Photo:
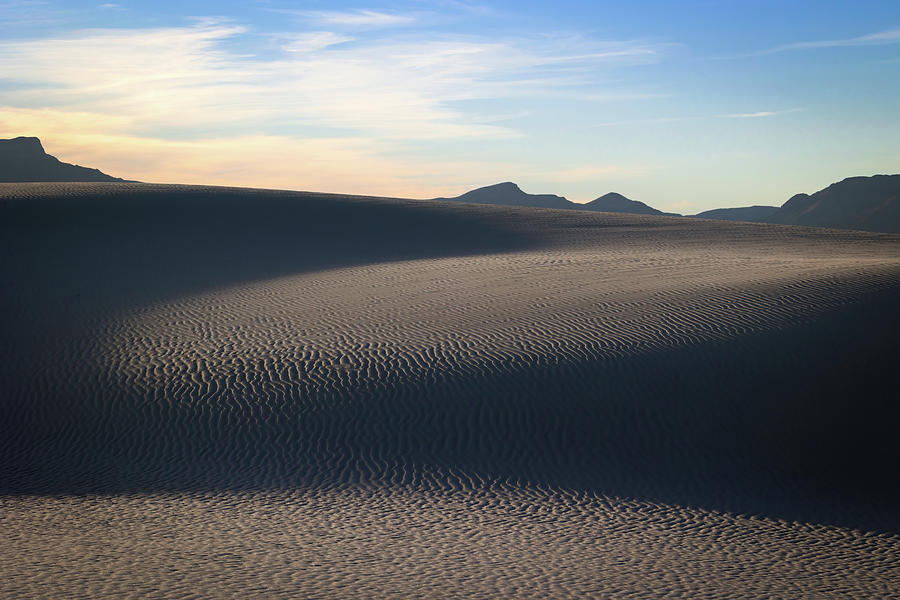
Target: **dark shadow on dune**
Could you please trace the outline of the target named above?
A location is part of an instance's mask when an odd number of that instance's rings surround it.
[[[41,370],[64,368],[53,353],[53,303],[78,302],[86,294],[84,318],[140,300],[159,299],[241,281],[348,264],[363,256],[372,262],[436,256],[506,250],[527,245],[526,237],[437,209],[389,203],[375,207],[325,196],[262,195],[251,209],[229,192],[203,199],[168,196],[163,211],[156,197],[145,205],[139,190],[127,199],[98,197],[52,212],[38,202],[23,207],[7,225],[5,277],[35,288],[4,293],[4,302],[43,301],[49,303],[22,314],[48,315],[50,325],[5,318],[3,421],[0,425],[0,494],[64,494],[263,489],[374,484],[439,486],[461,473],[483,480],[519,481],[713,509],[900,532],[899,490],[895,474],[900,455],[895,369],[899,292],[879,294],[785,330],[602,361],[446,378],[429,372],[408,386],[346,389],[312,403],[292,387],[263,403],[235,402],[235,391],[220,390],[194,404],[170,402],[171,390],[130,390],[126,379],[118,389],[98,389],[76,377],[67,389],[41,390]],[[317,226],[319,218],[347,223],[340,239]],[[112,289],[98,284],[119,277]]]
[[[440,205],[422,201],[380,199],[324,194],[231,188],[111,184],[106,194],[102,186],[93,186],[75,194],[5,200],[0,206],[0,269],[21,283],[17,290],[7,290],[2,301],[63,303],[87,296],[82,305],[107,312],[224,286],[323,269],[419,258],[469,255],[513,250],[535,245],[527,235],[504,227],[501,219],[487,220],[480,214],[442,210]]]

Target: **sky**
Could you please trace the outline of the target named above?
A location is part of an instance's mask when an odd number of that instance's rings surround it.
[[[900,173],[900,2],[803,0],[555,1],[397,0],[347,1],[219,0],[215,1],[123,0],[115,2],[0,0],[0,137],[38,136],[50,154],[118,176],[142,181],[214,184],[420,198],[455,195],[485,185],[512,180],[529,193],[555,193],[583,203],[613,190],[663,210],[691,214],[716,207],[781,204],[796,192],[811,193],[847,176]]]

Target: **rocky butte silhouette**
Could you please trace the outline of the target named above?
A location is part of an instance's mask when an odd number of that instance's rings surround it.
[[[578,208],[578,205],[560,196],[549,194],[529,194],[521,190],[517,184],[510,182],[504,182],[469,191],[459,196],[451,198],[435,198],[434,201],[463,202],[481,204],[532,207],[564,209]]]
[[[17,137],[12,139],[0,139],[0,182],[121,182],[123,179],[110,176],[96,169],[65,163],[46,153],[38,137]]]

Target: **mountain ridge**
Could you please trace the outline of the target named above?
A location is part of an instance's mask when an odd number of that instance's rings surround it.
[[[810,195],[803,193],[794,195],[780,207],[778,211],[764,221],[768,223],[863,230],[884,233],[900,233],[900,174],[889,175],[878,174],[871,176],[858,176],[846,178]]]
[[[633,214],[681,216],[660,211],[641,202],[632,200],[616,192],[610,192],[590,202],[581,204],[570,201],[564,197],[551,194],[530,194],[525,192],[514,182],[504,182],[475,189],[455,197],[444,197],[434,198],[433,201],[458,202],[467,202],[483,204],[547,208]]]

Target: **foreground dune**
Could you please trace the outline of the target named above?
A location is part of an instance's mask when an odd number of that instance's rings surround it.
[[[0,184],[2,311],[0,450],[1,597],[568,597],[886,597],[900,595],[897,410],[890,388],[899,326],[900,236],[729,222],[238,189],[112,184]]]

